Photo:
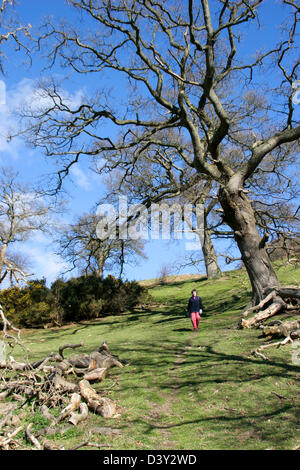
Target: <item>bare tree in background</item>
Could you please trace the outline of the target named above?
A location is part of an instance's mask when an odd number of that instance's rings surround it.
[[[93,214],[84,214],[73,224],[67,225],[62,228],[60,237],[58,243],[60,248],[58,254],[71,265],[70,271],[76,269],[82,274],[93,274],[102,279],[104,270],[107,272],[118,272],[120,278],[122,276],[125,264],[135,263],[138,257],[146,258],[144,251],[144,242],[141,240],[133,240],[129,239],[123,240],[118,238],[114,239],[100,239],[97,233],[97,224],[100,218]]]
[[[83,14],[79,27],[49,22],[45,24],[42,40],[49,41],[49,60],[53,65],[60,56],[64,66],[80,74],[113,72],[113,77],[119,77],[116,97],[111,90],[115,81],[111,79],[106,92],[104,80],[100,92],[73,109],[64,102],[62,91],[52,84],[44,89],[51,106],[37,110],[24,109],[24,114],[31,122],[29,141],[63,164],[59,174],[59,184],[82,155],[101,157],[105,162],[102,171],[122,166],[133,173],[136,163],[146,149],[158,153],[161,148],[173,149],[174,155],[166,161],[161,158],[161,165],[169,166],[169,172],[181,174],[185,165],[190,167],[195,178],[210,179],[219,184],[218,199],[223,211],[223,220],[232,230],[252,285],[254,304],[259,304],[269,288],[280,288],[279,282],[266,250],[267,237],[259,233],[254,210],[245,189],[248,180],[271,154],[279,148],[283,153],[287,145],[295,148],[300,135],[300,126],[295,122],[293,97],[298,65],[295,40],[298,22],[299,9],[294,2],[285,0],[278,7],[286,17],[280,32],[274,34],[273,47],[258,51],[252,50],[246,25],[263,24],[264,18],[258,14],[263,0],[223,0],[180,3],[170,0],[163,4],[148,0],[70,0],[69,4]],[[116,138],[105,135],[103,124],[106,120],[120,130]],[[244,160],[227,159],[228,154],[234,155],[242,150],[245,156]],[[264,81],[265,69],[272,75],[272,85]],[[191,143],[188,148],[181,146],[182,136]],[[165,130],[172,130],[172,141],[165,136]],[[128,87],[120,97],[120,87],[125,83]],[[128,82],[121,82],[124,76]],[[84,18],[88,21],[85,29]],[[259,27],[255,33],[259,36]]]
[[[25,270],[27,262],[21,252],[12,251],[14,246],[29,239],[32,234],[38,231],[46,231],[49,227],[51,209],[44,198],[25,185],[18,182],[18,174],[8,168],[2,168],[0,180],[0,282],[1,284],[8,275],[12,284],[14,282],[26,281],[29,275]]]
[[[122,170],[120,164],[116,170],[112,170],[106,180],[108,194],[117,196],[122,192],[130,201],[130,203],[140,203],[148,208],[153,204],[161,202],[170,205],[179,203],[183,209],[184,204],[190,204],[194,206],[198,204],[203,206],[204,210],[203,222],[201,219],[201,230],[197,230],[197,224],[193,223],[187,219],[186,222],[189,226],[190,231],[194,233],[199,239],[201,245],[206,272],[208,278],[216,278],[221,274],[221,270],[218,264],[216,253],[211,238],[211,233],[208,222],[208,218],[210,213],[217,202],[217,198],[210,195],[212,185],[212,181],[206,181],[203,179],[199,179],[198,175],[193,175],[189,167],[182,168],[179,175],[173,172],[170,162],[174,156],[174,152],[162,147],[160,150],[150,151],[144,150],[143,154],[136,162],[133,171],[125,167]],[[151,217],[149,217],[149,228],[151,231]]]

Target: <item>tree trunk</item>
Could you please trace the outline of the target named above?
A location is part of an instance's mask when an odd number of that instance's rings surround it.
[[[0,250],[0,284],[4,279],[6,274],[2,275],[5,262],[7,246],[6,244],[3,244]]]
[[[103,279],[104,262],[104,258],[102,253],[100,253],[97,258],[97,266],[96,275],[98,278]]]
[[[218,264],[216,253],[211,239],[211,235],[209,230],[208,230],[205,225],[204,230],[204,234],[202,244],[202,249],[207,276],[208,279],[218,278],[222,273],[220,268]]]
[[[268,253],[266,252],[265,245],[268,235],[261,238],[257,229],[254,211],[251,205],[251,202],[241,189],[231,190],[228,188],[224,187],[219,190],[219,200],[224,212],[224,221],[233,229],[236,242],[237,242],[242,258],[250,279],[252,287],[252,304],[255,305],[262,301],[266,294],[267,289],[280,287],[280,284],[273,268]]]

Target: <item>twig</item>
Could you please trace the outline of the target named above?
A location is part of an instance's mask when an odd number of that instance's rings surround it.
[[[278,398],[282,400],[285,400],[289,398],[282,396],[281,395],[277,393],[272,391],[271,393],[273,394]]]
[[[42,446],[39,442],[33,435],[30,431],[30,430],[33,425],[33,423],[30,423],[27,427],[25,431],[25,435],[28,441],[29,440],[38,450],[42,450]]]
[[[104,444],[106,443],[101,444],[89,442],[89,440],[91,436],[91,431],[89,431],[87,439],[79,444],[69,449],[70,450],[77,450],[82,447],[88,446],[89,447],[103,448],[104,447],[111,447],[111,444]]]
[[[15,343],[19,345],[24,349],[28,351],[28,350],[23,344],[21,341],[20,334],[21,336],[21,330],[13,326],[11,322],[7,319],[3,311],[3,309],[1,305],[0,306],[0,316],[2,320],[3,324],[3,330],[4,338],[10,339],[14,341]],[[15,336],[7,334],[8,329],[10,329],[16,332],[17,332],[17,339]]]
[[[8,445],[11,441],[13,437],[19,433],[23,428],[24,427],[20,426],[11,433],[8,433],[7,437],[2,440],[0,440],[0,447],[4,447]]]
[[[59,347],[59,355],[63,358],[64,358],[63,353],[64,350],[68,348],[72,348],[73,349],[81,347],[85,344],[81,342],[82,343],[75,344],[71,344],[69,343]]]
[[[291,336],[287,336],[283,341],[279,341],[274,343],[269,343],[265,345],[260,346],[259,348],[251,352],[251,354],[256,355],[263,358],[264,360],[268,360],[269,359],[260,352],[261,351],[271,347],[277,346],[277,348],[288,343],[289,342],[293,343],[293,340],[289,337]]]

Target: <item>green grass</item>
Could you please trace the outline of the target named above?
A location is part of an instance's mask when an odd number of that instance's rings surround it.
[[[93,434],[93,441],[101,443],[109,443],[113,449],[291,449],[299,445],[300,437],[299,389],[300,381],[300,367],[292,363],[292,346],[288,345],[278,349],[272,348],[267,351],[268,361],[252,356],[251,351],[265,341],[258,330],[238,330],[237,326],[240,314],[250,300],[250,286],[244,270],[225,273],[219,280],[211,281],[203,279],[184,279],[151,288],[154,303],[151,309],[138,309],[123,316],[113,316],[97,321],[55,329],[23,331],[23,338],[30,351],[30,359],[40,358],[52,351],[57,351],[61,344],[84,342],[85,346],[80,350],[88,352],[94,350],[105,339],[113,352],[130,363],[122,369],[113,368],[104,382],[98,386],[98,390],[113,399],[119,407],[120,417],[108,420],[91,414],[88,422],[66,432],[48,437],[67,448],[85,439],[88,429],[106,426],[121,429],[123,434],[114,437]],[[201,321],[199,334],[195,335],[191,330],[190,320],[183,315],[192,288],[197,288],[204,302],[206,315]],[[300,284],[300,269],[286,266],[277,268],[278,275],[283,284]],[[34,430],[45,426],[44,419],[38,412],[33,420],[29,407],[22,410],[26,422],[34,422]],[[75,353],[67,350],[65,355]]]

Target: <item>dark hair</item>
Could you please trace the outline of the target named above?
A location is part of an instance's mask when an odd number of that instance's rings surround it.
[[[195,289],[194,288],[191,292],[191,293],[196,292],[197,294],[197,290]]]

